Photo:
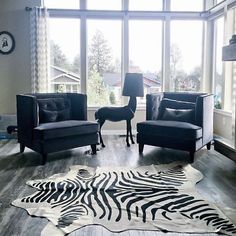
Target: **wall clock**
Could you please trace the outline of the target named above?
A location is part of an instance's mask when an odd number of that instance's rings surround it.
[[[9,54],[14,50],[15,46],[15,42],[14,38],[12,34],[6,31],[2,31],[1,33],[0,31],[0,53],[5,54]]]

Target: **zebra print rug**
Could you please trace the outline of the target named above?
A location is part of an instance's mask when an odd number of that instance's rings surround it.
[[[48,218],[57,228],[62,234],[67,234],[84,226],[91,225],[101,225],[114,232],[118,232],[131,229],[142,230],[154,230],[195,233],[221,232],[227,235],[232,235],[236,234],[236,228],[215,205],[204,200],[195,190],[195,184],[202,179],[202,174],[190,165],[181,165],[176,163],[167,165],[153,165],[134,168],[122,167],[113,168],[109,167],[100,167],[94,168],[86,166],[72,166],[70,170],[67,174],[57,174],[50,177],[48,179],[28,181],[27,184],[38,190],[33,194],[24,198],[15,200],[12,205],[23,208],[31,215]],[[44,235],[53,235],[48,232]]]

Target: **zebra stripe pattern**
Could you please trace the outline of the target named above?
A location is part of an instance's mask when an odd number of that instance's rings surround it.
[[[181,166],[175,166],[162,170],[157,170],[152,166],[149,171],[147,167],[143,168],[117,170],[113,171],[100,168],[93,170],[82,168],[70,172],[63,178],[50,178],[46,180],[31,181],[29,184],[38,190],[37,192],[20,200],[13,203],[14,205],[26,208],[32,206],[40,206],[46,203],[48,207],[51,211],[60,212],[59,216],[54,216],[57,220],[57,227],[65,230],[65,232],[70,232],[70,226],[74,231],[73,222],[83,222],[83,218],[91,217],[93,223],[100,224],[107,222],[106,227],[112,231],[108,226],[117,223],[139,221],[138,229],[142,229],[142,224],[148,224],[148,222],[152,222],[157,226],[152,229],[161,229],[165,231],[178,231],[180,227],[175,221],[176,218],[183,221],[192,222],[193,225],[200,221],[200,229],[204,226],[207,232],[221,232],[230,235],[236,234],[236,227],[212,204],[205,201],[195,194],[191,194],[189,190],[194,184],[189,183],[186,173],[186,169]],[[171,225],[171,228],[166,228],[160,224],[163,220]]]

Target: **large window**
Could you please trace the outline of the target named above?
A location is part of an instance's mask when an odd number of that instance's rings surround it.
[[[50,52],[51,60],[50,71],[51,79],[50,77],[51,91],[54,92],[80,92],[80,29],[80,20],[78,19],[50,18],[50,46],[51,48]]]
[[[203,23],[200,13],[193,13],[189,11],[201,11],[203,7],[203,0],[193,0],[190,5],[188,0],[131,0],[127,1],[119,0],[87,0],[83,1],[75,0],[44,0],[44,5],[49,8],[50,17],[51,71],[50,85],[53,92],[78,92],[87,93],[89,107],[112,106],[118,106],[123,105],[122,88],[125,72],[142,73],[144,77],[144,97],[138,99],[138,105],[145,106],[145,94],[150,93],[155,93],[163,90],[168,91],[200,91],[202,78],[202,55]],[[174,11],[184,11],[180,14],[171,12],[158,12],[170,7]],[[80,6],[87,9],[80,10]],[[177,19],[181,15],[181,20]]]
[[[88,104],[91,106],[118,105],[121,101],[121,31],[121,21],[117,20],[88,20],[87,24],[88,34],[88,79],[87,84]]]
[[[222,17],[217,19],[216,19],[214,23],[214,37],[215,41],[214,44],[214,48],[215,48],[213,57],[214,59],[214,67],[213,65],[214,70],[213,74],[214,78],[214,88],[215,104],[215,108],[220,109],[222,109],[224,80],[223,72],[222,67],[223,69],[222,55],[222,51],[224,35],[224,18]]]
[[[162,56],[162,21],[138,20],[130,20],[129,25],[129,72],[139,73],[143,73],[145,94],[153,92],[161,91],[161,80]],[[138,100],[139,104],[145,104],[145,95],[144,98]]]
[[[186,20],[182,21],[171,21],[171,34],[170,57],[170,68],[171,86],[170,91],[200,91],[201,86],[202,74],[202,35],[203,21],[188,21]]]

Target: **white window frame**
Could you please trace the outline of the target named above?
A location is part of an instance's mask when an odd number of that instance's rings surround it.
[[[118,19],[122,21],[122,34],[121,71],[122,85],[125,73],[128,72],[129,64],[129,20],[162,20],[163,24],[162,43],[162,84],[161,91],[169,91],[170,85],[170,24],[171,20],[199,20],[206,21],[211,13],[207,11],[197,12],[178,12],[170,11],[170,6],[171,0],[163,0],[163,11],[129,11],[128,8],[129,4],[129,0],[122,0],[122,10],[113,11],[107,10],[86,10],[86,0],[80,0],[80,10],[62,9],[48,9],[50,17],[61,18],[80,18],[80,56],[81,58],[80,63],[81,93],[86,94],[87,90],[87,80],[88,76],[87,65],[87,19],[104,19],[111,20]],[[202,64],[204,69],[204,59],[203,55],[204,47],[202,47]],[[206,37],[203,35],[203,45],[205,45]],[[204,76],[202,76],[201,85],[203,88]],[[123,104],[126,99],[122,98]],[[205,32],[204,26],[203,28],[203,33]]]

